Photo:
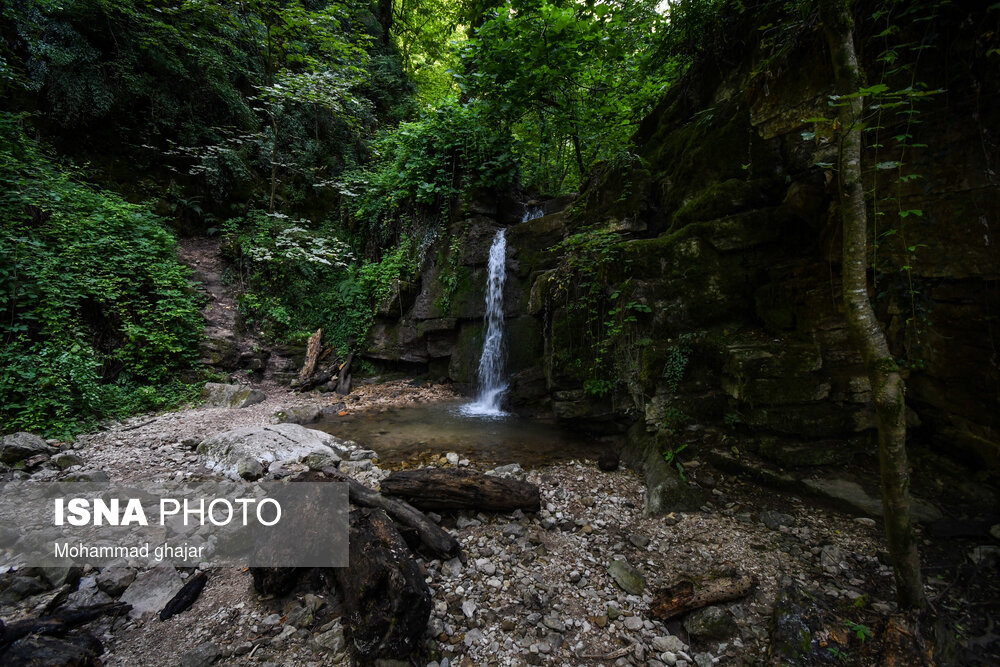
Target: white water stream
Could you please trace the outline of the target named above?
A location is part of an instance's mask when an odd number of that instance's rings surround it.
[[[508,386],[505,376],[505,353],[503,337],[504,330],[503,292],[506,276],[506,245],[505,230],[501,229],[495,235],[489,253],[487,286],[485,302],[485,336],[478,368],[478,394],[475,401],[463,407],[463,412],[470,415],[501,416],[505,414],[499,406]]]
[[[485,334],[482,352],[477,370],[478,392],[475,400],[461,407],[461,413],[471,416],[502,417],[507,414],[501,408],[501,403],[508,386],[505,374],[505,358],[503,298],[506,275],[506,229],[500,229],[495,235],[489,252],[487,288],[485,298]],[[539,207],[526,209],[522,223],[542,216],[545,212]]]

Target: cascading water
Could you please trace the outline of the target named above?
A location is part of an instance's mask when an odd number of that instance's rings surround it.
[[[463,412],[470,415],[501,416],[505,414],[500,407],[501,400],[508,386],[504,374],[505,358],[503,336],[503,291],[506,275],[506,245],[505,230],[501,229],[496,233],[490,249],[488,265],[488,278],[485,302],[485,338],[478,368],[478,395],[476,401],[463,407]]]
[[[544,210],[540,207],[536,206],[534,207],[526,208],[521,221],[526,222],[544,216]]]
[[[505,376],[505,365],[503,295],[506,276],[506,244],[505,229],[500,229],[495,235],[489,252],[487,289],[485,299],[485,338],[477,372],[478,384],[478,395],[474,402],[462,406],[461,413],[472,416],[486,416],[499,417],[507,414],[501,410],[500,404],[508,386]],[[545,215],[543,210],[540,206],[526,209],[521,222],[526,222]]]

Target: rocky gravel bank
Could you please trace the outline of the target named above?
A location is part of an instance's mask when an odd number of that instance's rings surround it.
[[[602,472],[594,461],[576,461],[524,471],[517,463],[482,471],[536,483],[541,492],[541,511],[534,513],[431,512],[429,516],[459,538],[465,559],[417,560],[433,595],[431,619],[412,665],[699,665],[756,664],[779,658],[783,649],[782,622],[804,628],[807,659],[869,664],[880,650],[876,634],[893,610],[891,570],[883,563],[881,535],[875,521],[811,506],[797,497],[767,492],[696,460],[687,464],[687,480],[704,488],[711,499],[697,511],[648,516],[643,513],[644,482],[631,471]],[[191,608],[164,621],[134,609],[159,609],[197,570],[168,567],[146,570],[124,567],[73,571],[5,571],[0,586],[0,614],[7,624],[43,609],[56,609],[121,599],[133,604],[133,614],[102,617],[86,628],[103,643],[105,665],[351,665],[350,635],[337,594],[318,570],[305,579],[291,597],[264,600],[255,591],[247,570],[208,567],[206,587]],[[287,416],[325,410],[334,414],[451,397],[447,389],[400,383],[364,386],[343,401],[274,392],[262,402],[243,408],[203,408],[140,418],[33,453],[33,463],[5,473],[8,477],[126,481],[198,478],[210,474],[196,446],[208,437],[236,427],[268,425]],[[648,610],[656,591],[681,578],[707,580],[732,567],[753,576],[757,585],[738,601],[709,607],[663,623]],[[374,488],[389,472],[379,468],[377,454],[348,442],[340,469]],[[431,464],[479,469],[479,462],[448,455]],[[265,478],[291,474],[306,466],[287,461],[264,472]]]

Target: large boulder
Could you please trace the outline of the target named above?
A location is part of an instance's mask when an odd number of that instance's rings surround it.
[[[347,454],[340,440],[331,435],[296,424],[285,423],[276,425],[243,427],[230,430],[211,436],[198,446],[197,451],[205,460],[206,466],[218,473],[235,480],[247,475],[247,471],[260,470],[263,463],[292,460],[300,461],[315,454],[334,463],[338,462]]]
[[[38,454],[47,454],[54,451],[41,437],[27,432],[18,432],[4,437],[0,446],[0,462],[11,465]]]
[[[247,407],[264,401],[267,397],[263,392],[240,385],[224,384],[208,382],[201,393],[207,407],[238,408]]]

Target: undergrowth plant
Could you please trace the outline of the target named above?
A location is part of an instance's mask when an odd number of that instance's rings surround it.
[[[236,267],[236,274],[230,278],[240,293],[238,305],[244,324],[268,340],[302,342],[316,329],[323,328],[325,342],[333,345],[343,354],[364,341],[377,309],[398,291],[400,281],[412,277],[418,269],[420,250],[411,238],[405,236],[378,260],[358,260],[335,224],[328,221],[321,224],[262,211],[252,211],[247,217],[228,220],[224,226],[228,250]]]
[[[0,114],[0,351],[0,419],[4,430],[29,430],[62,437],[92,426],[99,419],[170,406],[191,395],[191,389],[178,378],[198,363],[197,345],[202,325],[195,296],[187,284],[189,272],[177,262],[175,241],[162,220],[141,205],[129,203],[117,195],[81,183],[73,171],[54,162],[39,143],[25,135],[23,117],[6,113]]]
[[[858,97],[865,100],[864,114],[854,122],[864,131],[871,167],[867,197],[871,207],[871,264],[877,299],[897,298],[905,303],[908,338],[905,364],[919,370],[923,365],[919,350],[927,314],[922,302],[921,291],[913,271],[920,251],[925,245],[911,241],[913,225],[918,221],[929,224],[930,218],[923,209],[906,206],[907,188],[924,177],[914,167],[917,152],[927,146],[915,139],[916,130],[921,123],[921,103],[945,91],[931,88],[918,79],[918,66],[924,51],[934,48],[934,23],[947,0],[922,0],[918,2],[883,0],[871,15],[872,21],[881,22],[881,29],[871,40],[879,46],[877,79],[848,95],[831,98],[829,105],[835,109]],[[825,117],[806,118],[817,127],[816,131],[802,132],[803,139],[812,139],[820,132],[833,132],[834,119]],[[818,166],[831,169],[832,164],[820,162]]]

